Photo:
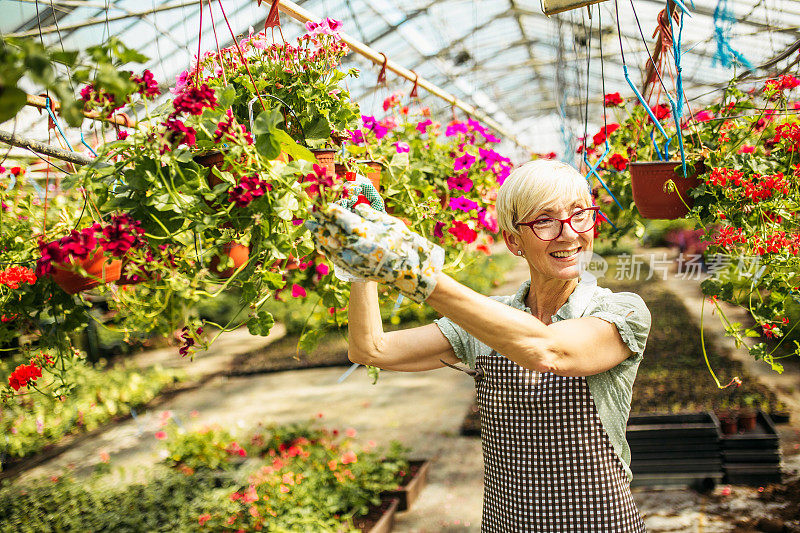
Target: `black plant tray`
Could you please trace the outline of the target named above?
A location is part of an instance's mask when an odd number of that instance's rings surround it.
[[[733,484],[744,484],[757,486],[781,481],[781,470],[780,466],[781,458],[778,433],[772,420],[768,414],[758,410],[756,428],[748,432],[721,436],[723,464],[725,475],[725,482]]]
[[[719,458],[713,459],[685,459],[679,460],[641,461],[634,459],[631,464],[631,469],[634,474],[639,473],[686,473],[709,472],[722,472],[722,463]]]

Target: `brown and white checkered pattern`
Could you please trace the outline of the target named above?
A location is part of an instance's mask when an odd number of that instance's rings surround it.
[[[485,465],[483,514],[481,531],[485,533],[534,532],[645,532],[645,526],[633,500],[625,471],[602,425],[585,377],[563,377],[548,373],[542,374],[522,367],[493,351],[490,355],[479,355],[476,362],[477,401],[480,409],[482,445]]]

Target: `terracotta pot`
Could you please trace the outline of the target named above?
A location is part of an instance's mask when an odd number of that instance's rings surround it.
[[[334,166],[336,175],[342,177],[345,175],[348,170],[346,165],[343,163],[338,163],[338,162],[334,164]]]
[[[85,277],[68,269],[61,265],[55,265],[55,270],[52,275],[53,280],[68,294],[73,294],[93,288],[103,283],[109,283],[119,279],[121,272],[121,260],[107,258],[102,250],[98,250],[91,256],[82,260],[77,260],[76,264],[80,264],[88,273],[90,277]]]
[[[228,278],[232,276],[236,270],[248,261],[249,257],[249,247],[233,242],[224,245],[222,249],[222,255],[229,257],[233,260],[233,266],[220,270],[218,268],[221,260],[216,255],[210,260],[209,265],[210,270],[221,278]]]
[[[756,409],[745,408],[738,411],[737,426],[739,431],[746,432],[752,431],[756,429],[757,413]]]
[[[359,163],[367,166],[371,169],[366,174],[366,176],[372,183],[376,190],[380,191],[380,187],[381,175],[383,166],[380,162],[371,160],[367,160],[365,161],[359,161]]]
[[[329,174],[332,176],[336,176],[335,156],[338,150],[332,149],[313,149],[311,150],[320,165],[328,169]]]
[[[685,179],[680,172],[675,170],[676,166],[680,166],[680,162],[672,161],[659,161],[657,162],[635,162],[630,164],[631,182],[633,197],[635,203],[642,217],[648,219],[676,219],[685,216],[688,211],[681,198],[691,207],[694,200],[689,196],[688,191],[700,183],[697,177],[698,172]],[[663,190],[664,185],[669,178],[673,180],[680,197],[674,192],[668,193]]]
[[[717,414],[720,421],[721,429],[723,434],[728,435],[736,434],[738,430],[736,414],[732,412],[722,412]]]
[[[223,182],[213,173],[212,167],[218,167],[224,162],[224,153],[217,151],[204,154],[195,156],[193,158],[195,162],[204,167],[209,168],[207,179],[211,188]]]

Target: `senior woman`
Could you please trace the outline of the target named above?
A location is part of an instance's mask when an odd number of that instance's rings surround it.
[[[392,285],[417,301],[425,301],[444,316],[431,325],[387,333],[383,331],[374,281],[352,283],[349,310],[349,354],[351,361],[395,371],[422,371],[462,362],[474,370],[485,464],[482,532],[587,531],[641,532],[645,529],[630,492],[630,451],[624,436],[633,384],[650,329],[650,313],[639,295],[602,289],[581,267],[592,254],[594,228],[597,215],[586,180],[571,165],[537,159],[514,170],[497,192],[498,220],[507,248],[528,263],[530,277],[513,296],[487,297],[472,291],[441,272],[441,249],[406,229],[400,221],[361,205],[353,213],[337,207],[319,214],[319,223],[309,223],[318,245],[336,264],[359,276]]]

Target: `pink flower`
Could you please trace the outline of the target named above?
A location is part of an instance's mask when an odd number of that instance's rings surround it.
[[[710,120],[715,117],[714,116],[710,111],[706,110],[702,110],[695,115],[695,120],[698,122],[705,122]]]
[[[444,237],[443,233],[443,229],[445,225],[445,223],[441,222],[436,222],[433,233],[435,237],[442,238]]]
[[[406,153],[410,152],[410,145],[405,142],[399,141],[395,143],[396,152],[399,153]]]
[[[210,513],[206,513],[204,514],[199,516],[198,518],[198,522],[200,526],[203,526],[211,517]]]
[[[167,435],[165,431],[157,431],[154,436],[155,436],[156,439],[163,440],[167,438]]]
[[[747,154],[754,153],[755,149],[755,147],[750,145],[742,145],[740,149],[739,149],[737,153],[742,154]]]
[[[452,121],[448,126],[445,132],[445,136],[453,136],[462,133],[466,134],[470,132],[469,131],[467,124],[456,121]]]
[[[329,272],[329,268],[326,264],[322,263],[320,263],[316,265],[316,272],[321,276],[327,275]]]
[[[473,185],[473,181],[467,177],[467,173],[463,173],[463,174],[456,176],[448,178],[447,184],[449,189],[454,190],[462,190],[466,192],[470,191]]]
[[[347,451],[342,455],[341,459],[341,463],[345,465],[357,462],[357,458],[356,454],[352,451]]]
[[[306,290],[301,286],[297,284],[293,284],[291,293],[293,298],[301,297],[303,298],[307,296]]]
[[[332,33],[338,33],[342,26],[342,22],[331,18],[325,18],[324,22]]]
[[[454,171],[463,170],[469,170],[473,165],[476,159],[475,157],[468,153],[466,153],[459,157],[454,160]]]
[[[189,75],[188,71],[185,70],[176,76],[176,86],[170,89],[170,92],[175,95],[181,94],[185,89],[188,83]]]
[[[421,121],[417,124],[416,128],[420,133],[424,133],[427,131],[427,127],[431,125],[432,121],[429,119],[425,119],[427,120]]]
[[[345,431],[345,435],[348,437],[353,438],[357,435],[357,431],[353,428],[349,428]]]
[[[449,204],[450,209],[455,210],[460,210],[466,212],[472,211],[478,207],[477,203],[464,197],[455,197],[450,199]]]
[[[179,115],[177,114],[185,113],[193,115],[201,115],[204,108],[213,108],[217,103],[216,92],[205,83],[200,87],[191,87],[180,94],[174,99],[173,104],[174,111],[172,117]]]

